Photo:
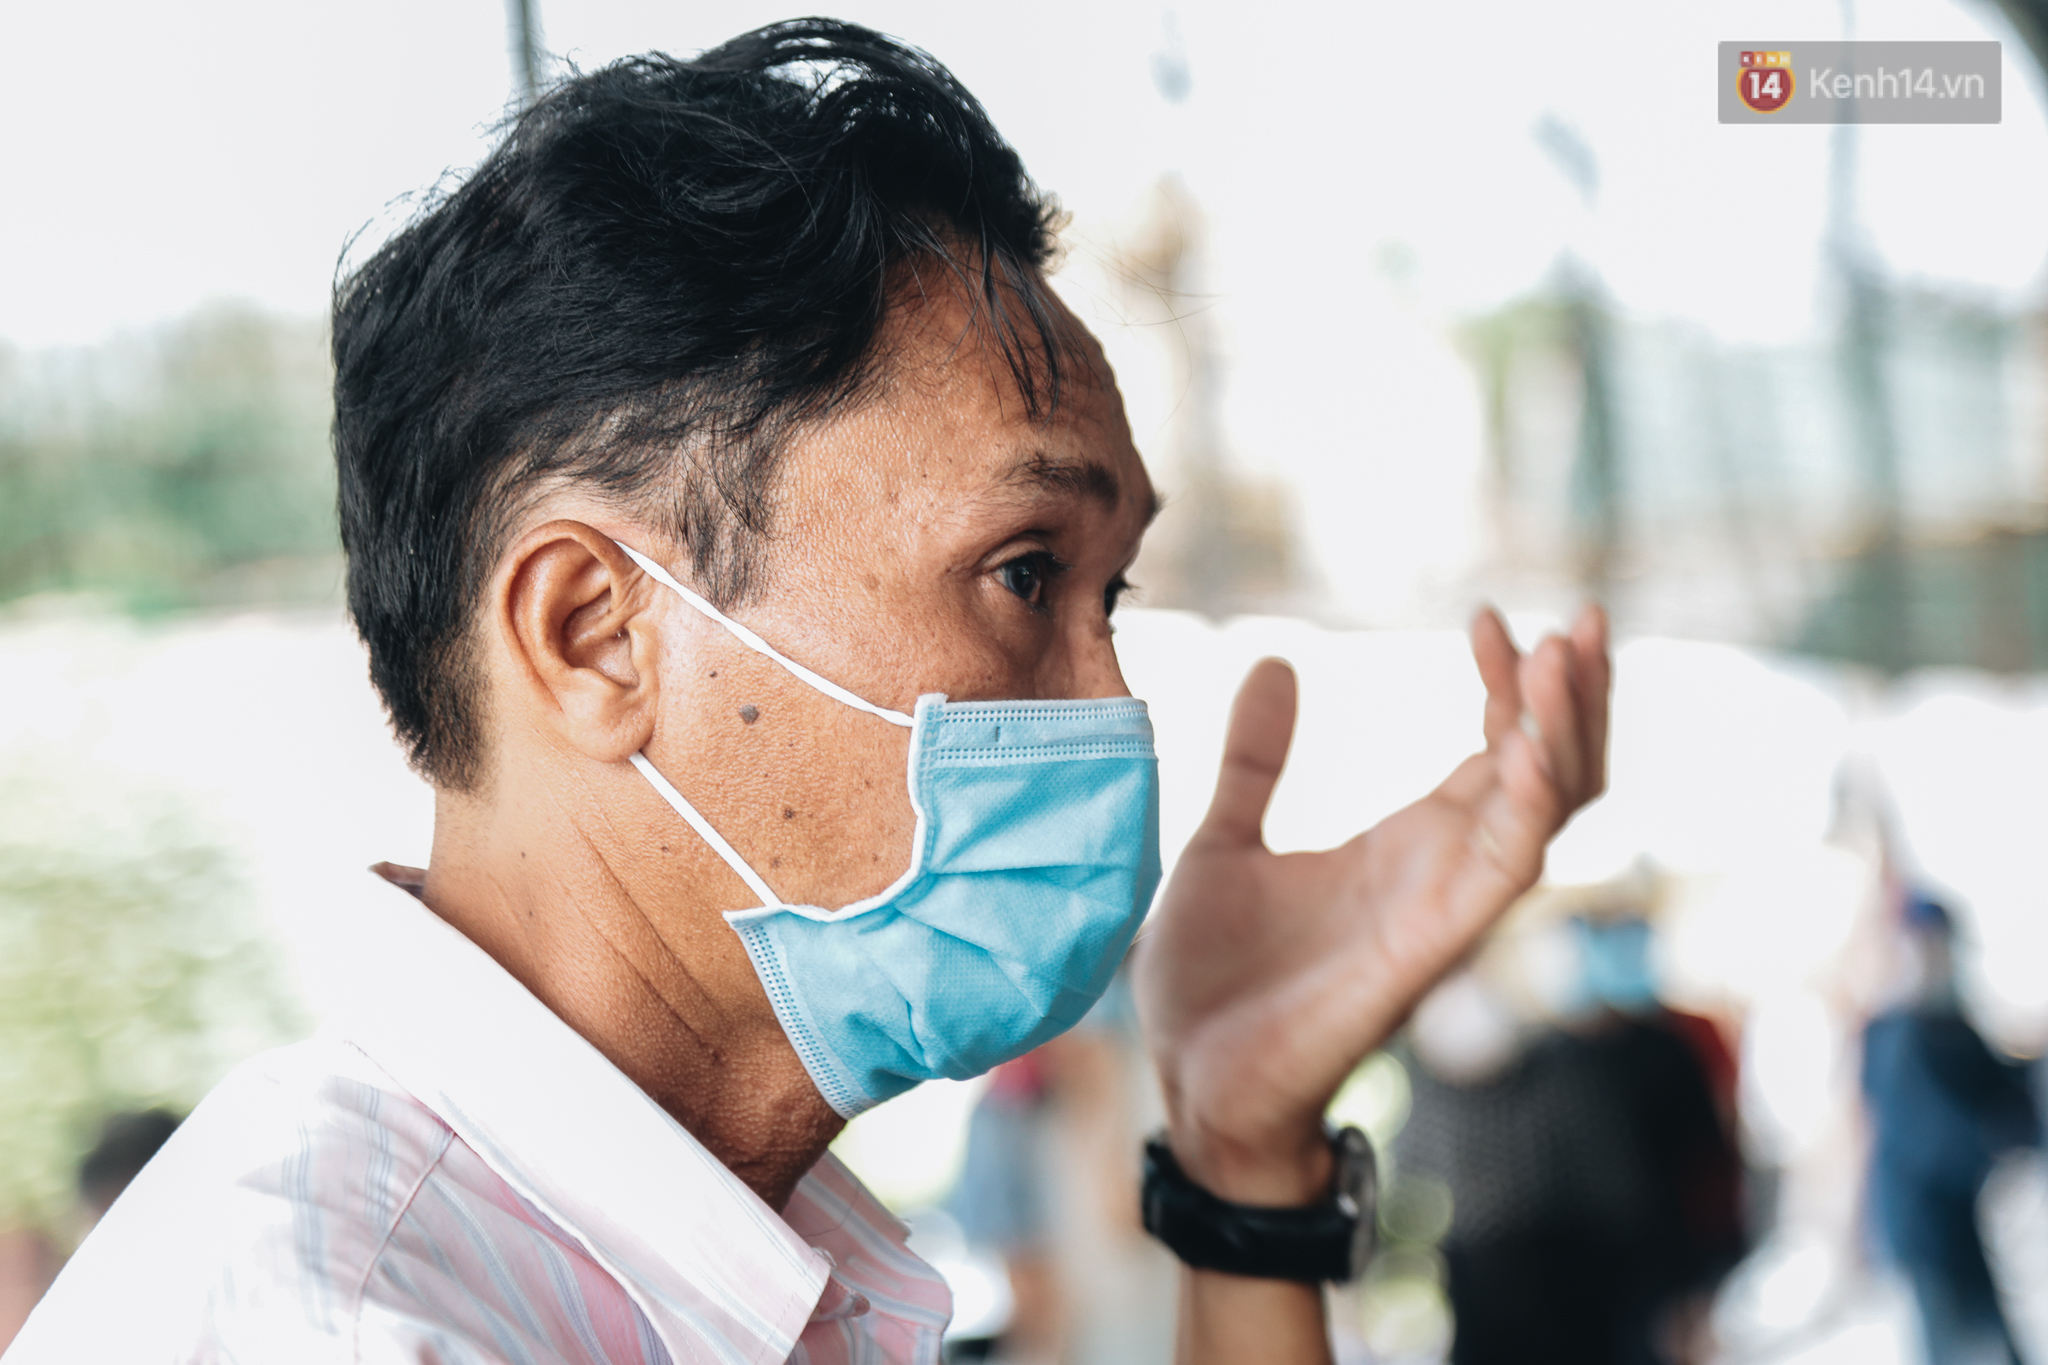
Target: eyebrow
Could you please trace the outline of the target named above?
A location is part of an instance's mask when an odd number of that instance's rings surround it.
[[[1121,484],[1115,472],[1104,464],[1091,460],[1059,460],[1041,453],[1034,453],[1019,460],[1008,470],[1002,481],[1007,484],[1022,484],[1072,497],[1084,497],[1112,509],[1121,501]],[[1160,513],[1164,503],[1155,491],[1144,522],[1149,525]]]

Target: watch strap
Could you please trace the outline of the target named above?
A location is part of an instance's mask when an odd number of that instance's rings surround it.
[[[1144,1227],[1191,1267],[1253,1277],[1309,1282],[1347,1281],[1354,1277],[1360,1218],[1373,1216],[1340,1197],[1335,1189],[1318,1205],[1288,1208],[1237,1204],[1221,1199],[1189,1178],[1162,1137],[1146,1143],[1142,1206]]]

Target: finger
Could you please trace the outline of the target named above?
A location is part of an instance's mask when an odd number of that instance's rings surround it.
[[[1297,691],[1294,671],[1285,661],[1269,658],[1256,663],[1240,689],[1233,706],[1216,790],[1202,832],[1234,843],[1261,843],[1263,818],[1286,757],[1296,717]]]
[[[1476,803],[1473,845],[1480,867],[1517,891],[1530,885],[1540,875],[1547,845],[1570,812],[1539,755],[1539,745],[1525,732],[1519,730],[1505,739],[1485,791]]]
[[[1560,636],[1547,637],[1522,663],[1520,673],[1529,738],[1536,742],[1537,756],[1568,808],[1582,800],[1585,777],[1585,752],[1581,738],[1580,713],[1574,669],[1576,650]]]
[[[1522,707],[1518,670],[1521,656],[1498,612],[1489,605],[1474,616],[1471,628],[1472,649],[1487,695],[1484,717],[1484,733],[1487,746],[1491,749],[1518,724]]]
[[[1588,603],[1572,627],[1571,637],[1576,659],[1581,742],[1585,747],[1585,770],[1588,782],[1587,799],[1604,792],[1606,783],[1612,676],[1608,616],[1598,603]]]

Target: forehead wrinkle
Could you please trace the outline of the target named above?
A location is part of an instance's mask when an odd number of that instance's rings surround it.
[[[1035,452],[1017,461],[1005,473],[1001,482],[1007,485],[1028,487],[1074,497],[1086,497],[1113,510],[1119,503],[1122,489],[1118,475],[1108,466],[1092,459],[1066,460]]]

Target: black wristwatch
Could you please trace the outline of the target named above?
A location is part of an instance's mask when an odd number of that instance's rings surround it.
[[[1362,1273],[1374,1246],[1377,1193],[1376,1163],[1369,1140],[1354,1126],[1330,1134],[1335,1166],[1331,1189],[1322,1202],[1306,1207],[1270,1207],[1236,1204],[1219,1198],[1187,1177],[1162,1134],[1146,1143],[1142,1204],[1144,1227],[1189,1266],[1245,1276],[1311,1282],[1349,1282]]]

